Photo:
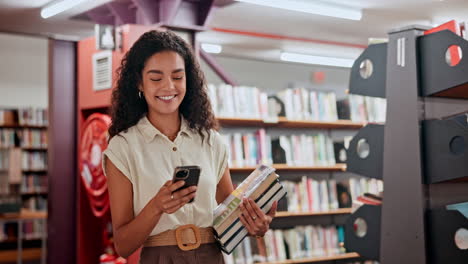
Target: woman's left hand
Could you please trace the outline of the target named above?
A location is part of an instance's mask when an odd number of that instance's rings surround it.
[[[263,237],[268,230],[271,222],[275,215],[277,208],[277,201],[274,202],[270,210],[266,215],[251,198],[243,198],[243,202],[240,205],[241,210],[242,214],[240,215],[240,219],[243,224],[251,236],[257,236]]]

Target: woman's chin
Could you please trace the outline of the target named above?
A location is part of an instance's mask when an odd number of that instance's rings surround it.
[[[178,108],[168,108],[162,109],[158,108],[156,109],[152,109],[152,112],[156,113],[158,115],[174,115],[179,113]]]

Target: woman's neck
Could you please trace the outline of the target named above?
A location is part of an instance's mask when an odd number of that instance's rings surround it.
[[[151,124],[170,139],[172,141],[174,140],[176,136],[180,129],[181,124],[181,120],[180,116],[178,112],[174,112],[173,114],[163,115],[151,112],[148,112],[147,117]]]

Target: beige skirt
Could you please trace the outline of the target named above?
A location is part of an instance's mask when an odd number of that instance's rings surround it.
[[[198,248],[194,250],[186,251],[180,250],[178,246],[167,246],[145,247],[142,249],[140,257],[140,264],[211,264],[224,264],[224,260],[221,251],[216,243],[210,243],[208,244],[203,244]]]

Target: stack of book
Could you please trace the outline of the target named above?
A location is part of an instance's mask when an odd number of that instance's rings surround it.
[[[269,211],[274,201],[278,201],[286,195],[286,191],[278,180],[279,176],[275,173],[275,169],[266,165],[261,165],[254,171],[214,210],[214,220],[213,225],[216,235],[216,237],[220,244],[223,251],[229,254],[237,247],[248,234],[247,230],[239,219],[241,212],[239,206],[242,202],[242,197],[248,197],[255,201],[265,214]]]

